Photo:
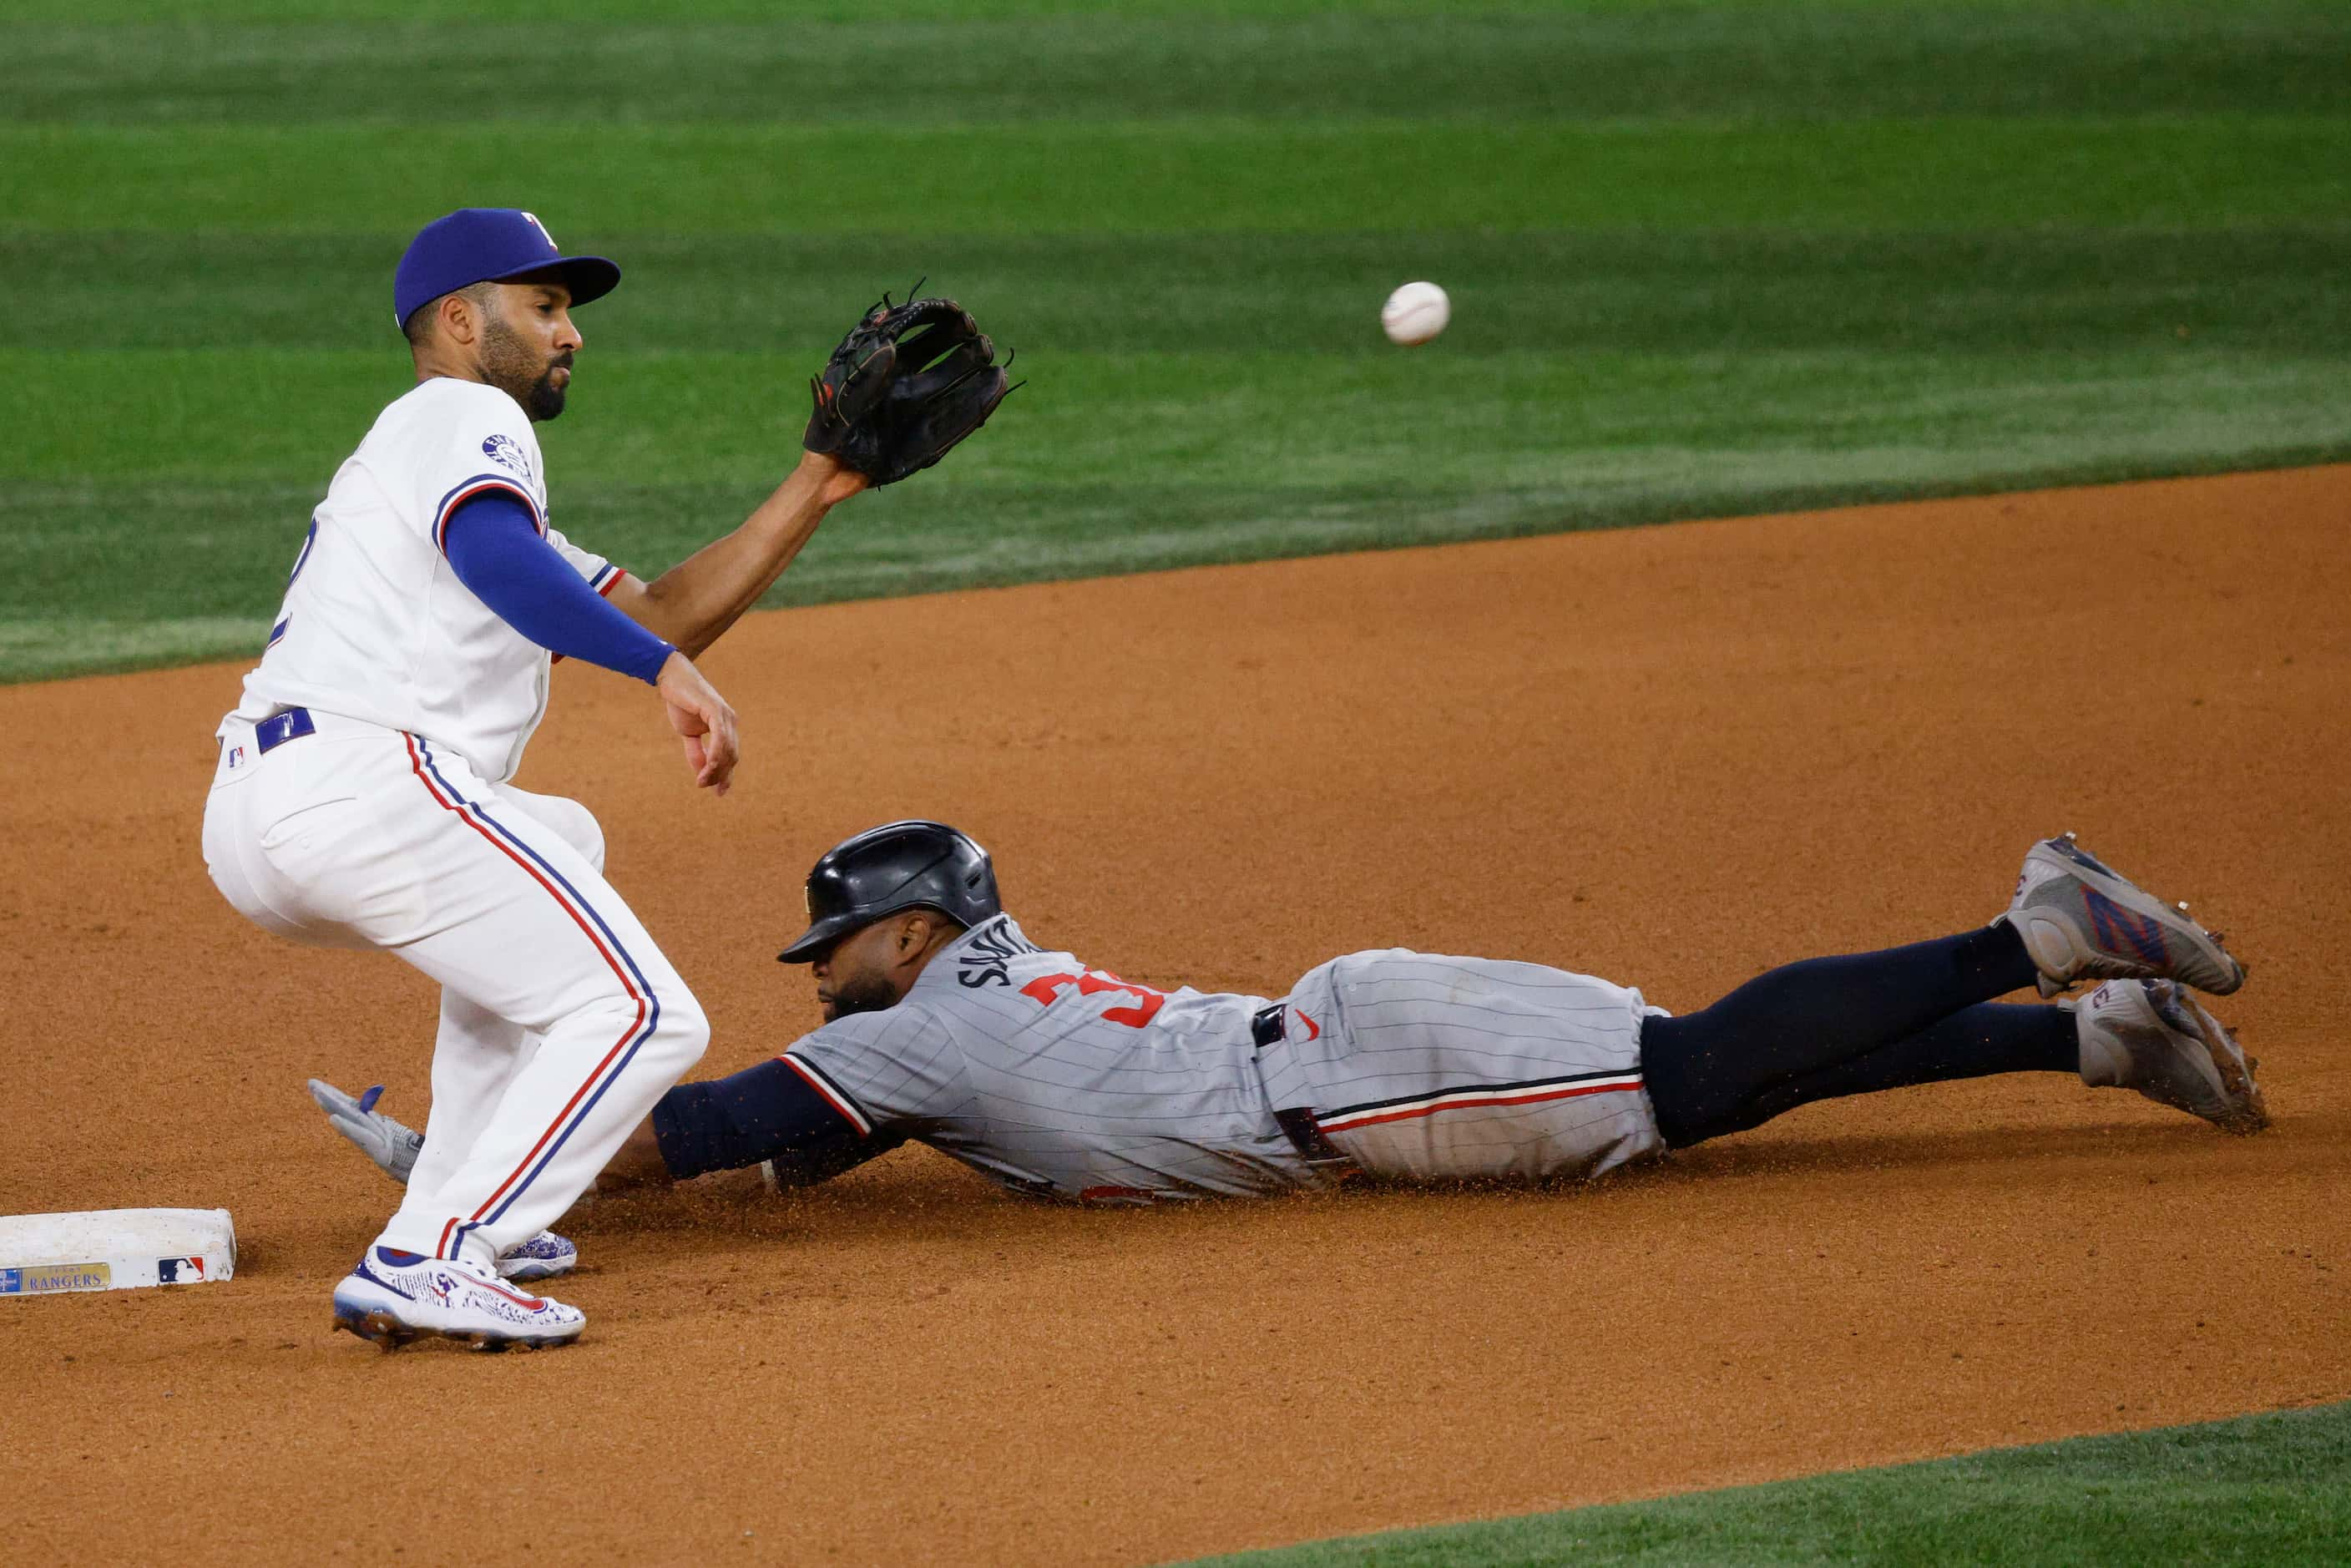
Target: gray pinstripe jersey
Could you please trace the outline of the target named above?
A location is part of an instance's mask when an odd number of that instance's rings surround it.
[[[1285,1038],[1258,1051],[1249,1023],[1266,998],[1140,987],[1029,943],[1008,915],[970,930],[932,961],[897,1007],[839,1019],[790,1048],[850,1099],[864,1121],[934,1145],[1018,1191],[1102,1203],[1262,1193],[1328,1184],[1333,1166],[1306,1157],[1281,1130],[1275,1109],[1308,1109],[1332,1146],[1373,1174],[1419,1180],[1596,1174],[1661,1148],[1638,1069],[1640,994],[1599,979],[1535,965],[1388,950],[1353,954],[1311,969],[1290,993]]]
[[[1278,1126],[1256,1067],[1249,1019],[1266,998],[1130,986],[1062,952],[1040,951],[1005,915],[970,930],[935,958],[895,1008],[839,1019],[799,1040],[789,1053],[810,1061],[872,1121],[935,1146],[1018,1191],[1099,1202],[1268,1193],[1321,1180]]]

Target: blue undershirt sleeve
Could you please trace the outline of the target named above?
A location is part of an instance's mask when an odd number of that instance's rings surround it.
[[[465,501],[449,517],[444,535],[444,551],[459,580],[518,633],[549,651],[653,683],[674,648],[605,600],[538,534],[530,511],[516,496],[493,489]]]
[[[810,1070],[784,1056],[722,1079],[676,1085],[657,1103],[650,1117],[664,1163],[673,1178],[684,1180],[713,1171],[766,1164],[778,1186],[811,1186],[893,1149],[905,1141],[905,1134],[856,1119]]]

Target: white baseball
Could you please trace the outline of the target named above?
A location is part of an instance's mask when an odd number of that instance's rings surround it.
[[[1416,281],[1405,284],[1392,293],[1381,310],[1381,325],[1389,340],[1401,346],[1416,346],[1428,341],[1441,333],[1449,322],[1450,304],[1445,289],[1431,281]]]

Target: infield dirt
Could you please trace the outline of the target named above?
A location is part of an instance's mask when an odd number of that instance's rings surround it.
[[[608,1201],[573,1216],[585,1266],[559,1292],[591,1314],[580,1347],[494,1359],[441,1347],[387,1356],[327,1329],[329,1291],[391,1207],[392,1191],[309,1108],[304,1076],[392,1084],[386,1109],[422,1118],[434,1004],[427,984],[392,958],[300,951],[242,925],[205,882],[196,827],[236,666],[0,689],[11,1047],[0,1058],[0,1212],[161,1204],[232,1207],[245,1248],[234,1282],[0,1304],[0,1539],[28,1560],[353,1562],[519,1551],[569,1562],[1124,1563],[1769,1478],[2350,1396],[2351,993],[2350,467],[1458,546],[777,612],[748,620],[705,664],[745,715],[747,759],[731,800],[696,796],[648,694],[613,675],[569,668],[521,782],[587,801],[610,836],[611,873],[713,1014],[715,1075],[778,1051],[817,1019],[804,971],[777,966],[810,860],[845,832],[902,814],[941,815],[982,838],[1028,930],[1133,978],[1279,995],[1312,962],[1374,944],[1532,958],[1605,975],[1687,1010],[1771,964],[1976,925],[2001,909],[2025,845],[2062,829],[2230,934],[2252,978],[2218,1009],[2260,1058],[2277,1125],[2241,1141],[2130,1096],[2047,1076],[1995,1079],[1807,1108],[1764,1129],[1596,1186],[1536,1192],[1386,1193],[1137,1211],[1072,1211],[1015,1201],[920,1148],[795,1197],[716,1187]]]

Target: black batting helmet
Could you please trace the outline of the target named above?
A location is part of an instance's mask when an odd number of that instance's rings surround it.
[[[937,909],[969,928],[1002,912],[990,857],[974,840],[945,823],[909,819],[871,829],[844,840],[820,858],[807,878],[805,896],[810,926],[778,956],[784,963],[810,962],[832,943],[877,919],[912,908]]]

